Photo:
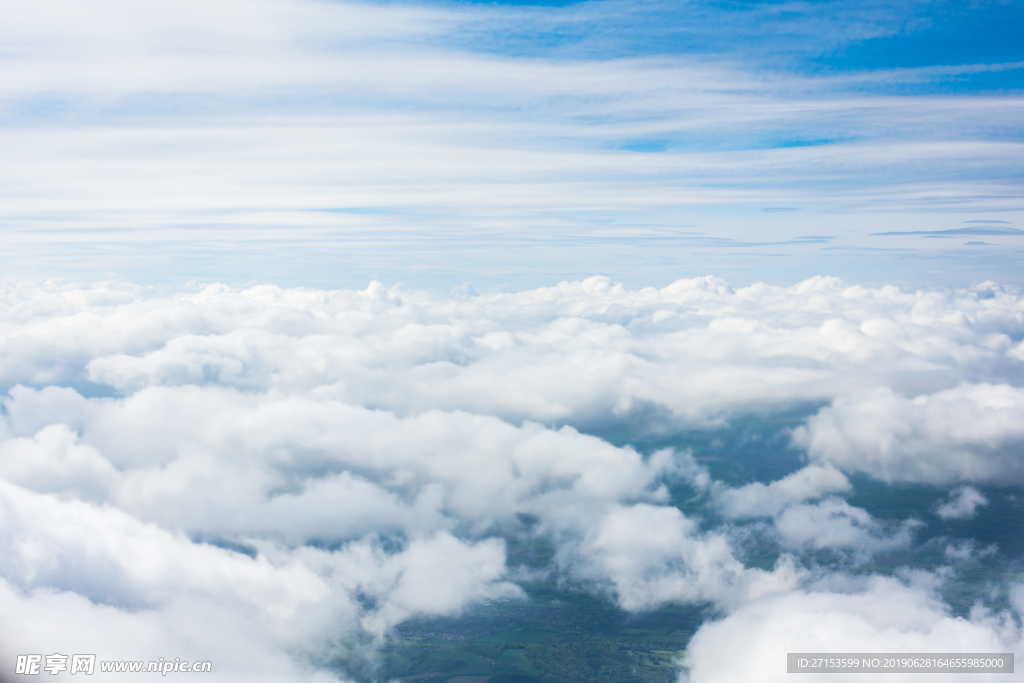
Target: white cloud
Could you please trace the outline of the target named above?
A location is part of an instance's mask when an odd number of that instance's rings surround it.
[[[813,504],[804,503],[785,507],[774,520],[776,530],[784,546],[792,549],[804,547],[819,549],[828,548],[848,548],[860,553],[868,553],[908,546],[915,528],[920,524],[910,520],[898,525],[884,525],[871,517],[864,509],[853,506],[838,498],[829,498]]]
[[[354,574],[366,577],[359,587],[363,594],[380,599],[380,604],[363,619],[363,625],[370,633],[380,636],[412,615],[453,615],[474,601],[522,596],[521,591],[512,584],[500,580],[506,573],[504,546],[499,540],[489,539],[470,546],[448,534],[442,533],[427,540],[414,540],[402,553],[384,558],[373,558],[368,567],[364,564],[367,558],[360,552],[348,552],[346,556],[355,555],[356,568],[347,564],[338,570],[339,580],[348,582]],[[374,553],[372,548],[358,546],[359,551]]]
[[[788,561],[781,561],[772,572],[748,569],[734,557],[728,539],[721,534],[699,534],[695,524],[675,508],[646,505],[613,508],[587,535],[580,551],[583,575],[610,579],[621,606],[628,610],[649,609],[666,603],[713,602],[724,605],[736,604],[750,597],[791,588],[801,575]]]
[[[361,629],[379,637],[409,616],[454,614],[478,599],[519,596],[518,588],[501,580],[505,572],[504,548],[497,539],[466,543],[444,532],[414,539],[400,552],[385,553],[371,536],[333,552],[261,545],[256,557],[189,540],[183,535],[136,519],[117,508],[56,499],[0,481],[0,511],[5,521],[0,568],[8,601],[19,606],[19,631],[8,634],[4,645],[20,652],[64,649],[99,653],[102,657],[212,659],[224,680],[241,680],[250,674],[304,677],[333,640],[357,637]],[[114,621],[110,631],[90,635],[80,622],[92,618],[107,623],[106,614]],[[47,621],[62,604],[72,616],[53,631]],[[371,607],[359,606],[361,596],[375,598]],[[261,651],[252,659],[244,657],[249,648]],[[121,628],[138,632],[125,636]],[[216,628],[229,629],[218,636]]]
[[[687,647],[686,660],[688,671],[681,680],[687,683],[741,683],[749,680],[789,682],[794,675],[785,673],[787,652],[1016,652],[1018,660],[1024,649],[1019,623],[1009,613],[997,614],[981,609],[973,610],[968,618],[956,616],[930,590],[889,578],[874,577],[847,585],[821,585],[767,597],[746,604],[719,621],[703,625]],[[901,681],[948,680],[949,674],[886,674],[886,680]],[[878,680],[877,674],[843,674],[843,680],[865,681]],[[835,674],[800,674],[800,680],[823,681],[834,680]],[[972,680],[999,681],[1006,675],[971,675]]]
[[[957,562],[962,562],[970,560],[975,560],[995,555],[998,551],[998,546],[994,544],[981,546],[971,538],[967,540],[959,540],[948,543],[944,549],[943,554],[948,561]]]
[[[14,670],[14,656],[19,653],[97,653],[98,659],[165,660],[178,657],[186,661],[211,661],[215,665],[213,678],[231,683],[246,681],[334,683],[343,679],[306,665],[280,648],[268,635],[261,624],[255,624],[244,615],[208,602],[184,598],[165,605],[159,610],[127,610],[91,601],[79,593],[46,589],[24,590],[0,578],[0,606],[7,617],[0,627],[4,642],[0,647],[0,661],[7,672]],[[106,675],[97,674],[91,679],[105,683],[123,679],[125,674]],[[187,674],[170,674],[161,680],[184,681]],[[79,676],[55,676],[53,680],[76,680]],[[9,615],[17,615],[17,623],[12,623]]]
[[[901,524],[883,523],[873,518],[866,510],[851,505],[832,494],[845,494],[853,489],[845,475],[830,466],[809,465],[779,480],[767,484],[756,482],[732,489],[717,483],[712,490],[713,502],[726,518],[739,520],[761,517],[772,518],[773,528],[780,544],[788,550],[823,549],[847,549],[860,556],[867,556],[875,552],[907,546],[911,543],[913,531],[920,523],[908,520]]]
[[[319,396],[386,408],[401,414],[432,409],[466,410],[514,420],[567,421],[577,424],[638,418],[651,406],[668,412],[673,418],[705,424],[723,411],[801,401],[824,401],[886,387],[903,396],[933,393],[964,383],[1016,383],[1024,380],[1024,364],[1010,352],[1010,341],[1023,333],[1020,298],[1007,291],[985,299],[977,293],[902,292],[894,288],[848,287],[832,279],[816,278],[788,288],[755,285],[734,290],[721,280],[682,280],[661,289],[628,290],[603,277],[543,289],[449,300],[380,287],[362,292],[328,292],[257,287],[241,290],[211,287],[193,294],[162,296],[104,288],[74,293],[57,288],[32,293],[34,315],[24,312],[8,323],[0,380],[7,384],[100,383],[128,392],[151,385],[224,384],[248,391],[317,392]],[[84,298],[82,306],[68,308],[68,296]]]
[[[107,454],[103,462],[111,473],[107,501],[146,521],[214,538],[270,538],[298,545],[311,540],[341,542],[376,533],[424,533],[457,528],[483,534],[511,523],[520,512],[538,516],[544,529],[563,537],[564,549],[579,547],[565,562],[585,577],[611,581],[622,604],[632,609],[674,601],[725,600],[735,584],[751,580],[723,537],[697,535],[693,524],[674,508],[657,505],[666,495],[657,483],[661,473],[675,470],[673,453],[665,450],[646,462],[633,450],[616,448],[569,428],[551,430],[532,423],[517,428],[490,417],[435,411],[404,418],[328,400],[243,394],[218,388],[156,387],[137,392],[126,399],[91,399],[80,403],[81,445],[60,425],[43,426],[38,435],[58,431],[76,447]],[[45,402],[45,392],[18,389],[7,405],[17,428],[36,427],[25,414]],[[663,517],[663,532],[675,541],[666,545],[654,537],[642,542],[654,553],[648,557],[619,547],[618,540],[645,538]],[[670,585],[644,596],[636,576],[660,572]],[[63,489],[80,497],[93,489],[90,477],[64,485]],[[40,462],[24,483],[42,481],[52,489]],[[649,500],[649,504],[622,505],[620,501]],[[49,391],[53,397],[64,401],[66,394]]]
[[[851,490],[851,485],[845,476],[834,468],[811,465],[767,485],[760,482],[755,482],[738,488],[724,488],[716,492],[716,502],[728,518],[743,518],[764,516],[769,517],[777,514],[788,505],[818,498],[828,494],[845,492]]]
[[[987,505],[989,501],[986,496],[972,486],[963,486],[951,492],[947,500],[936,507],[935,512],[939,517],[945,520],[958,519],[970,519],[976,514],[978,508]]]
[[[57,423],[41,428],[32,438],[15,438],[0,442],[0,476],[9,481],[40,492],[69,492],[85,500],[108,500],[112,486],[117,477],[116,469],[95,448],[79,443],[75,434],[64,424]]]
[[[265,663],[271,671],[302,680],[294,655],[321,642],[328,632],[350,630],[357,611],[348,594],[333,590],[326,579],[291,557],[277,563],[190,541],[181,534],[144,523],[115,508],[59,499],[0,481],[0,512],[4,520],[0,569],[4,582],[0,593],[9,608],[4,614],[19,614],[17,632],[6,622],[5,656],[16,652],[54,651],[93,652],[107,657],[215,659],[227,680],[242,679],[246,674],[263,675],[258,668]],[[247,661],[241,648],[262,650],[255,658]]]
[[[912,481],[939,484],[961,482],[1000,483],[1024,481],[1024,460],[1020,456],[1020,447],[1024,440],[1024,390],[1007,384],[966,384],[911,397],[900,395],[884,386],[870,392],[840,397],[812,418],[795,435],[797,443],[806,448],[812,458],[833,464],[851,472],[863,472],[883,481]]]

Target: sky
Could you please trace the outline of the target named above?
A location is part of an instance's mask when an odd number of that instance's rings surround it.
[[[102,660],[211,660],[216,682],[345,683],[381,680],[383,653],[417,619],[458,620],[486,607],[528,609],[535,586],[580,593],[624,618],[672,608],[700,611],[691,633],[671,644],[670,679],[682,683],[789,682],[781,664],[787,651],[1011,652],[1024,662],[1024,268],[1024,54],[1018,38],[1024,7],[1016,1],[760,2],[684,1],[354,3],[329,0],[110,0],[0,3],[0,260],[0,681],[8,682],[19,654],[94,653]],[[893,682],[939,679],[892,674]]]
[[[1024,228],[1021,173],[1024,56],[1015,33],[1024,11],[1016,2],[616,2],[363,4],[313,0],[98,2],[7,3],[1,44],[0,133],[5,154],[0,200],[5,276],[179,284],[193,281],[351,288],[376,279],[440,292],[463,286],[494,292],[601,274],[640,287],[711,274],[732,282],[790,284],[820,273],[871,284],[966,286],[989,279],[1019,285]]]

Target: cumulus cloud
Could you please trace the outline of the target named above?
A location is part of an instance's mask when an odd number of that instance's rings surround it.
[[[289,558],[276,562],[190,541],[186,536],[140,521],[116,508],[57,498],[0,481],[0,512],[4,519],[1,597],[7,615],[18,615],[17,621],[3,623],[5,671],[11,671],[7,658],[17,652],[94,652],[106,657],[209,659],[218,662],[218,672],[228,680],[242,680],[250,674],[261,680],[304,680],[305,670],[291,654],[321,642],[330,629],[350,627],[356,611],[347,594],[332,590],[322,575]],[[258,654],[248,660],[250,648]]]
[[[757,481],[734,489],[719,484],[713,488],[713,502],[726,518],[739,520],[762,517],[772,518],[773,528],[781,545],[789,550],[812,549],[851,549],[862,555],[909,545],[916,522],[910,519],[900,524],[886,524],[874,519],[866,510],[853,506],[833,494],[842,494],[853,490],[849,480],[840,472],[829,466],[809,465],[779,480],[766,484]]]
[[[409,616],[454,614],[476,600],[518,597],[518,588],[502,580],[505,573],[504,545],[497,539],[466,543],[443,531],[414,539],[398,552],[385,552],[372,535],[332,553],[307,546],[294,548],[257,543],[260,552],[249,554],[194,541],[183,534],[139,520],[117,508],[52,497],[0,481],[0,513],[5,521],[0,569],[5,582],[3,596],[20,617],[16,632],[12,623],[5,626],[5,645],[17,644],[19,652],[50,651],[59,646],[74,652],[101,652],[105,657],[208,659],[216,662],[222,680],[243,680],[254,675],[261,680],[306,680],[314,669],[309,663],[335,640],[366,633],[379,637]],[[105,622],[104,613],[113,617],[113,628],[98,635],[80,627],[89,618]],[[55,630],[47,621],[61,604],[73,615]],[[212,638],[214,627],[229,631]],[[260,651],[258,657],[248,658],[249,648]]]
[[[968,519],[974,516],[979,508],[987,505],[989,501],[985,495],[972,486],[965,486],[952,491],[947,500],[936,506],[935,513],[944,520],[963,519]]]
[[[703,625],[688,646],[681,683],[740,683],[746,681],[790,681],[794,674],[786,674],[786,652],[1016,652],[1018,660],[1024,650],[1024,641],[1017,618],[1010,612],[995,613],[978,607],[966,618],[952,614],[947,606],[928,587],[891,578],[871,577],[852,581],[833,578],[825,583],[749,602],[721,620]],[[947,680],[950,674],[910,674],[886,674],[886,680],[900,681]],[[836,674],[800,674],[801,681],[831,681]],[[870,681],[878,678],[877,674],[843,674],[844,680]],[[971,675],[971,680],[999,681],[1003,675]]]
[[[948,389],[914,396],[902,396],[886,386],[870,392],[840,397],[812,418],[794,436],[815,460],[832,463],[848,471],[861,472],[888,482],[903,481],[945,484],[964,481],[982,483],[1024,483],[1024,459],[1020,456],[1024,441],[1024,390],[1007,384],[978,384],[964,383]]]
[[[611,580],[621,605],[628,610],[651,608],[667,603],[712,602],[725,606],[741,602],[748,597],[790,588],[800,579],[800,573],[784,559],[772,572],[748,569],[734,557],[727,538],[720,534],[696,534],[695,524],[675,508],[635,505],[613,509],[588,534],[580,554],[585,572]]]
[[[767,484],[756,482],[737,488],[723,488],[717,492],[716,502],[727,517],[738,519],[763,516],[768,517],[776,515],[789,505],[815,499],[827,494],[845,492],[852,489],[848,479],[840,472],[833,468],[812,465],[801,469],[777,481]]]
[[[364,291],[289,290],[265,286],[239,290],[216,286],[168,297],[136,289],[99,286],[85,291],[54,286],[6,294],[24,302],[6,323],[0,383],[104,386],[127,394],[148,386],[219,385],[250,391],[310,392],[402,413],[435,409],[471,411],[516,420],[582,423],[644,417],[657,429],[660,414],[705,425],[725,411],[804,401],[824,401],[886,386],[901,395],[932,393],[964,383],[1019,383],[1024,367],[1014,349],[1024,330],[1021,298],[1000,288],[950,293],[847,286],[832,278],[816,278],[788,288],[757,285],[736,289],[715,278],[684,279],[665,287],[630,290],[603,277],[534,290],[449,299],[375,285]]]
[[[545,537],[556,548],[550,562],[536,571],[607,594],[626,610],[646,610],[670,603],[712,604],[732,624],[746,619],[745,605],[796,596],[808,579],[799,557],[816,551],[875,552],[913,543],[914,522],[881,520],[842,499],[854,486],[843,472],[862,472],[887,481],[1016,481],[1021,399],[1024,302],[997,285],[961,292],[907,292],[892,288],[849,287],[832,278],[816,278],[791,287],[733,287],[715,278],[682,280],[660,289],[631,290],[602,276],[535,290],[444,298],[375,283],[361,292],[214,286],[168,293],[127,285],[10,284],[0,288],[0,380],[4,393],[0,418],[0,597],[9,613],[29,615],[20,631],[4,623],[6,647],[103,651],[108,657],[208,653],[225,679],[308,680],[345,675],[324,665],[363,656],[411,616],[457,614],[482,601],[521,599],[507,540]],[[792,437],[810,462],[778,480],[726,487],[689,452],[615,445],[596,435],[618,430],[628,443],[721,427],[738,415],[822,406]],[[771,521],[777,561],[747,567],[733,527]],[[673,487],[682,482],[714,509],[678,508]],[[110,622],[110,632],[76,639],[85,622]],[[245,658],[241,642],[257,643],[263,659]],[[209,627],[219,630],[200,650],[190,647]],[[963,492],[946,504],[966,509],[972,499]],[[70,616],[55,631],[46,623],[62,610]]]
[[[967,540],[959,540],[948,543],[943,550],[943,554],[946,560],[953,562],[961,562],[989,557],[998,553],[998,547],[994,544],[984,546],[980,546],[976,541],[969,539]]]
[[[814,504],[799,504],[784,508],[775,518],[775,528],[785,546],[792,548],[808,547],[817,549],[832,548],[850,548],[862,552],[874,552],[910,545],[912,531],[919,523],[909,520],[892,528],[877,521],[866,511],[837,498],[829,498]]]

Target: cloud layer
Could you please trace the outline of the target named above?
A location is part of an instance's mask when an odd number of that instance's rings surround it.
[[[701,630],[690,651],[690,681],[728,680],[708,658],[721,634],[758,633],[778,610],[798,622],[822,604],[863,630],[865,648],[894,625],[858,614],[849,593],[816,584],[815,552],[862,559],[911,546],[920,521],[879,519],[848,501],[853,473],[888,482],[1020,482],[1024,298],[992,283],[956,292],[866,288],[820,277],[786,288],[758,285],[737,289],[715,278],[683,279],[661,289],[631,290],[604,277],[544,288],[503,294],[438,296],[374,284],[360,291],[211,286],[170,293],[127,285],[12,284],[3,289],[0,426],[0,602],[20,623],[3,622],[4,651],[101,651],[105,656],[210,658],[218,663],[218,680],[331,680],[367,663],[397,625],[416,615],[455,615],[481,601],[524,599],[518,581],[540,574],[610,597],[624,610],[644,610],[671,603],[711,605],[723,619]],[[773,481],[730,486],[713,478],[691,451],[614,445],[606,435],[615,429],[636,444],[796,406],[810,415],[791,439],[807,456],[807,466]],[[867,601],[904,600],[921,618],[905,628],[953,645],[1004,643],[992,616],[959,625],[916,586],[884,582],[857,589]],[[742,530],[768,524],[779,554],[770,566],[745,564]],[[935,511],[944,518],[967,517],[985,502],[967,487]],[[544,538],[555,550],[534,567],[510,552],[508,542]],[[708,507],[678,506],[683,488]],[[99,620],[111,626],[100,631],[83,628]]]

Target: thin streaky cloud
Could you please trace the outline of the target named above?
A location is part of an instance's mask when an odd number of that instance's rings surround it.
[[[937,237],[955,237],[967,235],[990,236],[1024,236],[1024,230],[1013,228],[987,227],[969,227],[965,228],[956,228],[941,230],[929,230],[895,231],[872,233],[872,236],[914,236]]]

